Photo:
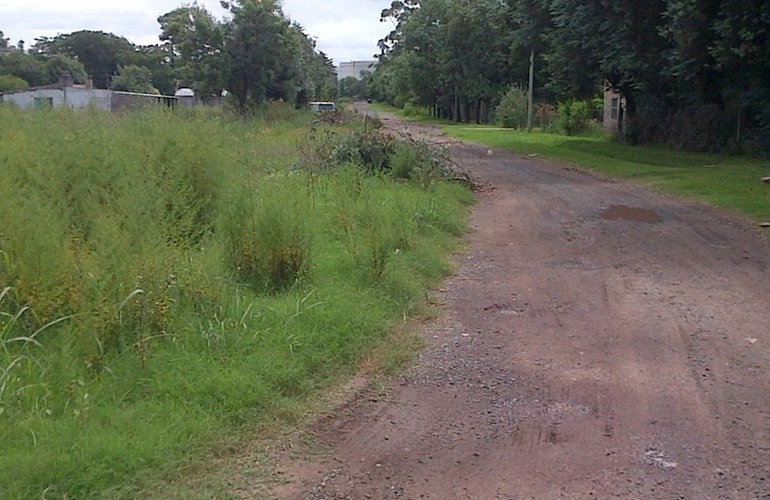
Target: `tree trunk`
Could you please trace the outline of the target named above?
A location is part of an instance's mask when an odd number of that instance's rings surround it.
[[[528,129],[528,132],[532,132],[533,127],[534,107],[534,71],[535,51],[533,47],[530,56],[529,77],[528,100],[528,121],[527,125]]]

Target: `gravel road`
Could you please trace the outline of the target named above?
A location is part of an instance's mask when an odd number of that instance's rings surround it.
[[[378,389],[366,385],[315,425],[312,448],[323,453],[286,453],[281,460],[283,483],[267,496],[303,499],[430,498],[434,499],[615,498],[749,499],[770,498],[770,242],[749,221],[697,203],[685,202],[558,164],[459,142],[451,148],[456,159],[485,185],[474,208],[467,252],[457,257],[457,273],[440,289],[440,318],[424,330],[427,347],[413,368]],[[400,123],[384,115],[387,128],[448,141],[430,126]],[[245,487],[240,493],[250,497],[255,490]]]

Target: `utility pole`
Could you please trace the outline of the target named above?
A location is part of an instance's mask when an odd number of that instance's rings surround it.
[[[534,111],[533,107],[534,101],[533,87],[534,83],[534,69],[535,51],[533,47],[530,56],[529,78],[528,101],[528,120],[527,122],[528,132],[532,133],[533,125],[533,121]]]

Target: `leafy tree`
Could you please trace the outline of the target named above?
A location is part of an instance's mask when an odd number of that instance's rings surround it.
[[[496,100],[508,82],[509,74],[506,63],[510,46],[510,40],[504,5],[496,0],[423,0],[419,2],[393,2],[391,9],[383,10],[383,18],[394,18],[396,29],[381,42],[383,70],[388,72],[388,83],[384,89],[390,102],[401,105],[408,102],[432,108],[435,114],[460,121],[486,121]],[[382,84],[375,78],[375,89]]]
[[[87,75],[84,66],[77,60],[60,54],[56,54],[44,59],[48,83],[52,83],[58,81],[63,74],[69,74],[75,83],[82,83],[86,81]]]
[[[164,41],[165,54],[171,67],[175,70],[176,77],[182,85],[191,87],[200,95],[220,95],[225,83],[225,65],[224,40],[225,26],[216,20],[212,14],[204,8],[194,4],[175,9],[158,18],[161,28],[160,40]]]
[[[350,76],[342,79],[339,83],[339,96],[342,97],[354,98],[361,97],[365,97],[366,93],[366,81],[362,79],[358,79],[354,77]]]
[[[290,24],[281,11],[280,4],[275,0],[239,0],[225,4],[233,16],[226,28],[225,43],[227,70],[227,88],[236,97],[238,110],[245,111],[249,103],[260,103],[269,98],[286,98],[290,95],[289,83],[293,78],[290,62],[292,57],[289,30]]]
[[[119,66],[131,64],[136,64],[137,48],[125,38],[99,31],[92,31],[84,30],[58,36],[54,38],[39,38],[32,51],[47,56],[61,54],[74,58],[82,63],[86,71],[92,78],[97,88],[109,88],[112,78],[117,72]]]
[[[128,65],[119,67],[117,75],[113,78],[112,85],[113,90],[133,92],[159,94],[158,90],[153,87],[152,82],[152,72],[148,69],[142,66],[132,65]]]
[[[45,63],[34,56],[17,50],[14,50],[6,54],[0,56],[0,74],[12,75],[22,79],[27,82],[30,86],[38,86],[50,83],[46,69]]]
[[[150,70],[152,74],[152,86],[160,91],[163,95],[173,95],[177,88],[177,82],[178,78],[176,73],[174,67],[169,47],[165,45],[148,45],[138,47],[134,60],[136,65],[142,66]]]
[[[0,49],[6,49],[9,47],[9,43],[10,39],[4,36],[4,32],[0,30]]]
[[[10,75],[0,75],[0,93],[12,90],[24,90],[28,88],[29,84],[24,80],[16,76]]]

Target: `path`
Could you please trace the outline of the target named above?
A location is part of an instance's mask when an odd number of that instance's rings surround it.
[[[317,425],[315,442],[329,446],[327,454],[285,456],[281,467],[289,482],[272,494],[299,499],[380,498],[486,499],[553,498],[770,498],[770,243],[746,221],[698,204],[679,201],[626,183],[608,180],[548,162],[470,145],[457,145],[454,154],[489,188],[477,196],[467,254],[458,257],[458,273],[441,289],[441,319],[424,334],[428,344],[415,367],[380,391],[366,390]],[[387,118],[387,124],[419,134],[438,134],[425,125],[398,124]]]

